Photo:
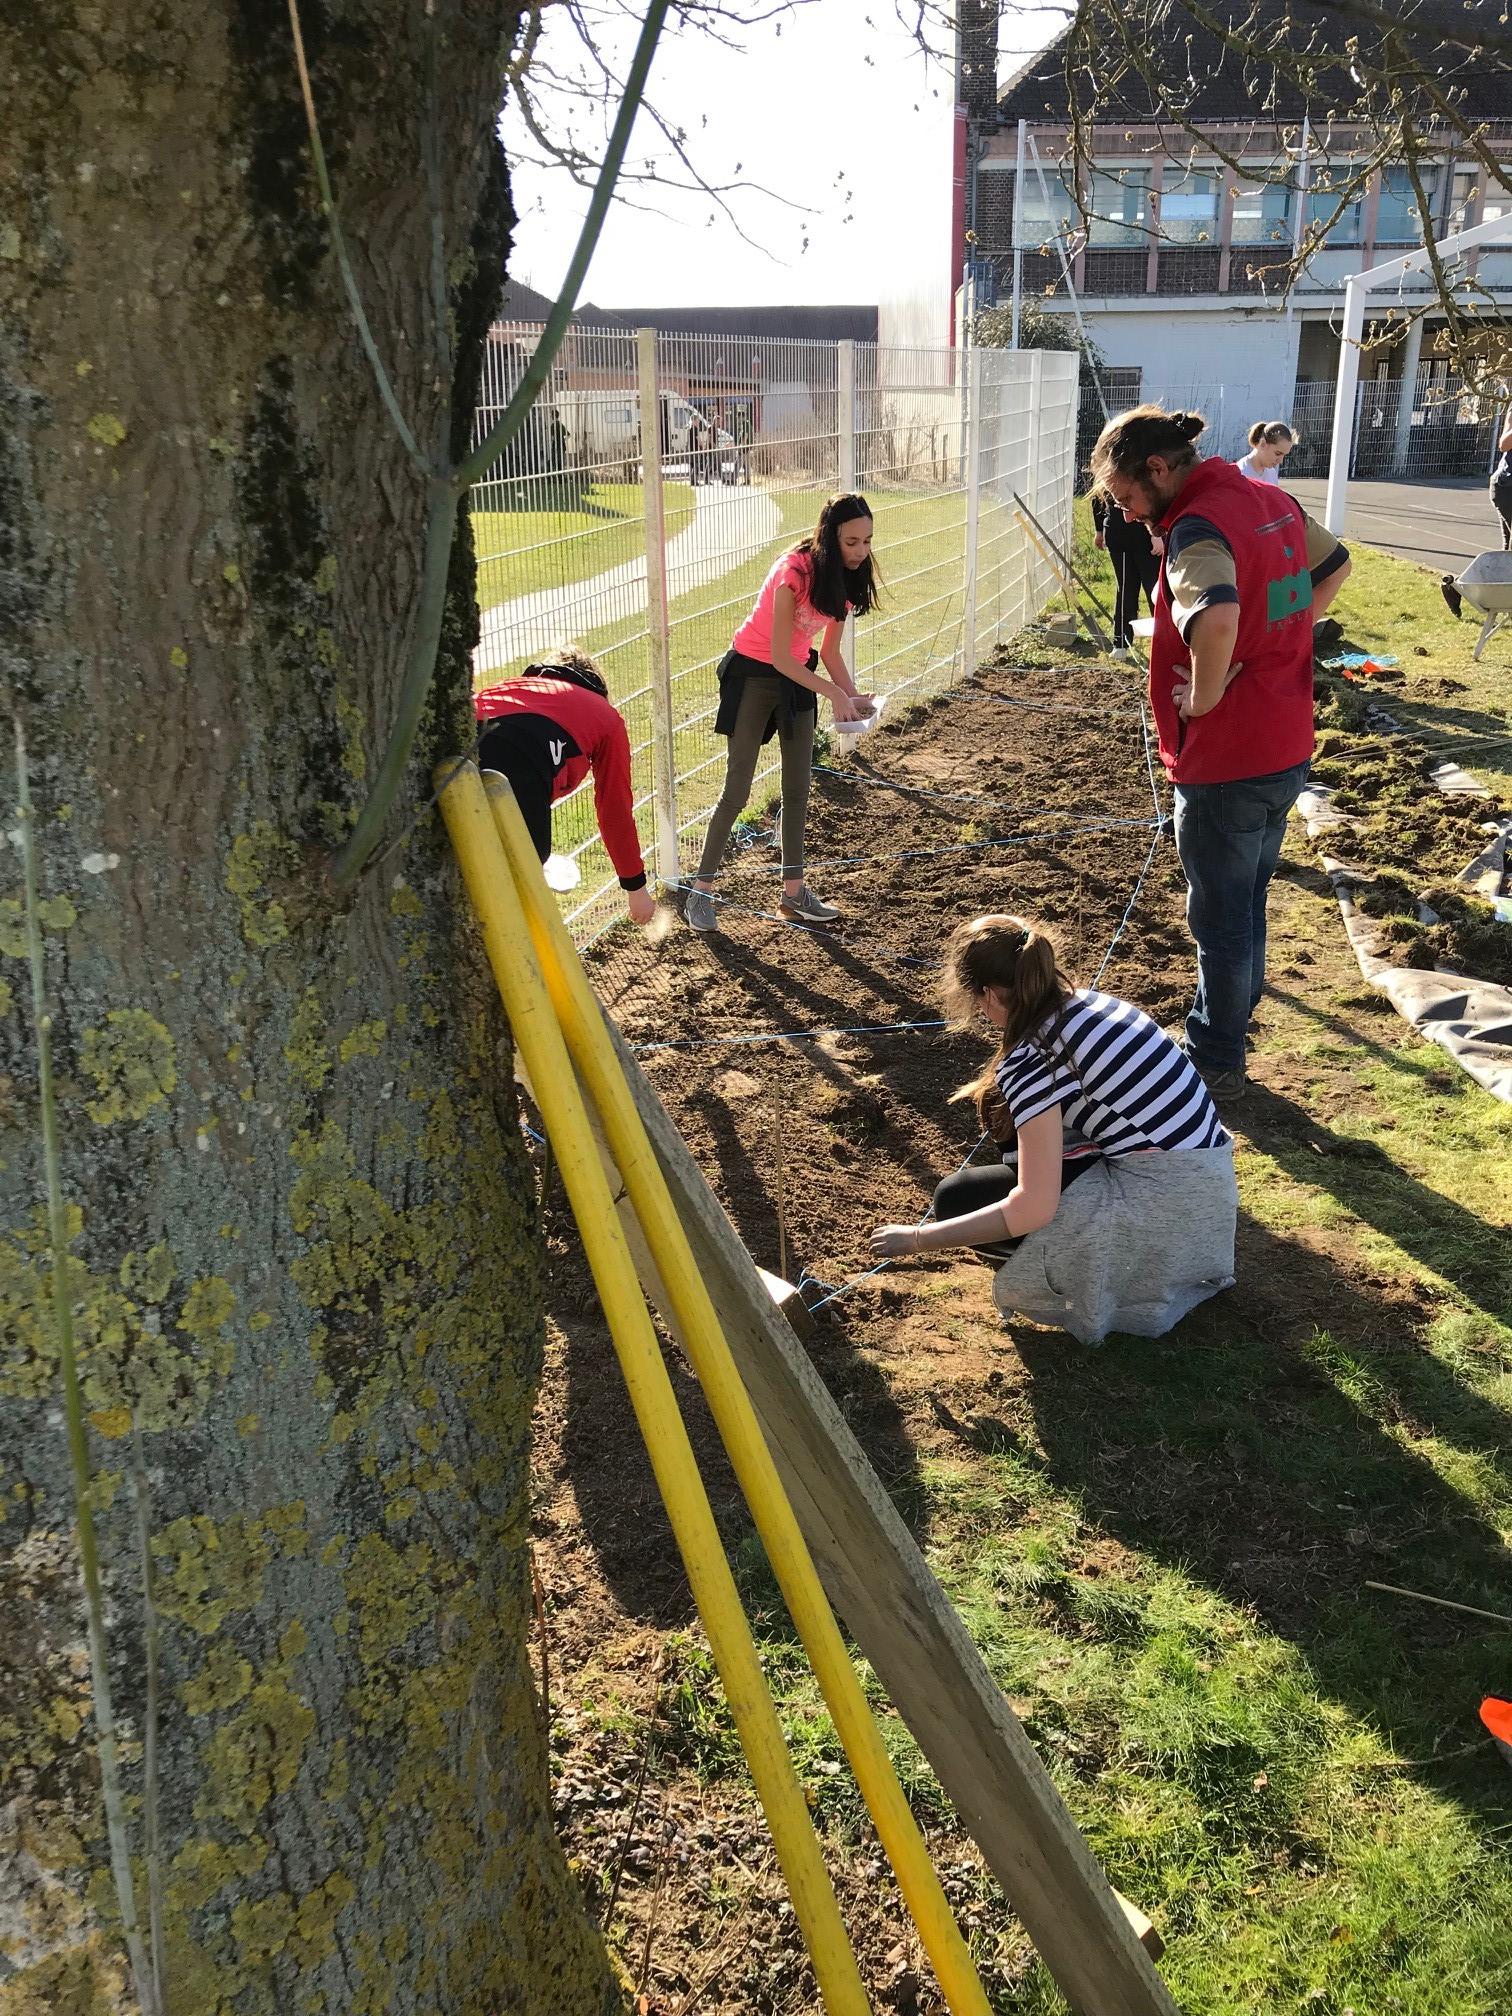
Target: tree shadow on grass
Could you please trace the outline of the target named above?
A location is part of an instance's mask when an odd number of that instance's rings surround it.
[[[1297,1181],[1326,1191],[1350,1213],[1396,1243],[1418,1263],[1439,1274],[1494,1321],[1512,1321],[1512,1239],[1469,1210],[1409,1175],[1378,1144],[1339,1133],[1288,1099],[1252,1081],[1248,1097],[1232,1118],[1238,1131]]]
[[[1506,1610],[1511,1558],[1492,1512],[1510,1491],[1506,1419],[1421,1346],[1422,1309],[1398,1290],[1344,1271],[1327,1251],[1241,1219],[1239,1286],[1200,1308],[1163,1340],[1117,1338],[1091,1353],[1052,1333],[1023,1329],[1017,1338],[1047,1476],[1106,1531],[1252,1610],[1307,1657],[1319,1688],[1370,1721],[1409,1759],[1446,1758],[1425,1768],[1435,1787],[1486,1818],[1512,1819],[1512,1786],[1486,1751],[1450,1757],[1480,1734],[1475,1712],[1483,1693],[1505,1692],[1512,1659],[1512,1625],[1505,1629],[1366,1590],[1368,1578],[1418,1588],[1493,1610]],[[1414,1447],[1431,1439],[1441,1446],[1438,1467]],[[1000,1425],[976,1423],[978,1437]]]

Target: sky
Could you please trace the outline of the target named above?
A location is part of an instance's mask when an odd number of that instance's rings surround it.
[[[705,194],[637,184],[610,213],[582,297],[604,307],[814,303],[868,304],[909,292],[949,261],[953,79],[944,63],[928,61],[895,11],[901,0],[818,0],[730,33],[740,46],[727,48],[703,31],[668,23],[657,49],[647,96],[668,122],[685,128],[688,155],[707,182],[756,184],[728,195],[733,222]],[[564,168],[531,166],[524,156],[538,152],[517,109],[502,124],[521,219],[510,274],[549,296],[557,293],[588,200]],[[605,122],[568,91],[543,88],[541,117],[557,135],[571,128],[579,144],[600,152]],[[618,0],[585,0],[606,56],[623,76],[636,24]],[[563,9],[551,8],[537,53],[541,65],[567,74],[581,67],[584,50]],[[1060,15],[1037,12],[1005,24],[1000,73],[1053,34]],[[643,109],[630,144],[630,167],[687,177]],[[749,15],[765,11],[761,0],[735,0]]]

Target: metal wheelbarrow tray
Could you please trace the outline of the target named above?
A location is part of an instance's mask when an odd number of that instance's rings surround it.
[[[1479,661],[1486,644],[1498,627],[1512,619],[1512,553],[1487,551],[1477,555],[1458,577],[1457,585],[1462,597],[1486,618],[1473,653],[1474,660]]]

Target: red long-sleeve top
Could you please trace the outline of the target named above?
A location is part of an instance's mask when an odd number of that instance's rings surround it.
[[[552,803],[560,801],[592,772],[597,823],[622,887],[643,887],[646,877],[634,814],[629,740],[624,720],[610,701],[570,681],[536,677],[508,680],[479,691],[474,697],[475,714],[480,724],[520,715],[544,716],[565,732],[554,769]]]

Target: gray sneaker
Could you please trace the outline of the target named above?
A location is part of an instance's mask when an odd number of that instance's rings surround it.
[[[689,927],[701,933],[711,933],[718,930],[718,899],[710,892],[690,886],[686,892],[684,907],[684,918]]]
[[[837,922],[841,915],[840,910],[819,900],[804,881],[797,894],[791,896],[784,892],[779,903],[780,912],[788,918],[814,924],[829,924]]]

